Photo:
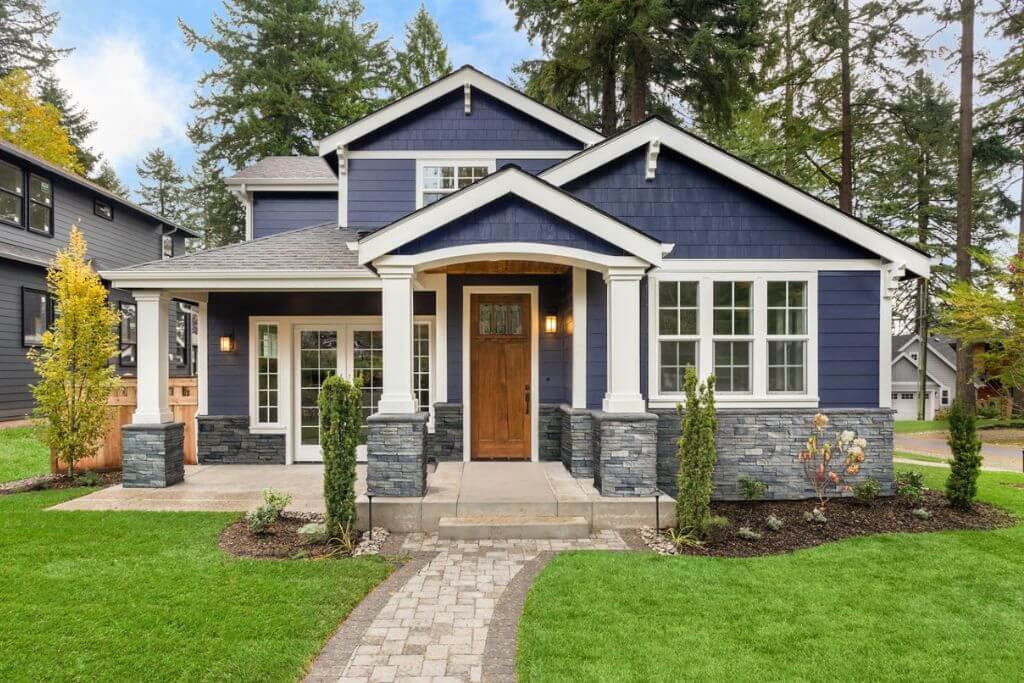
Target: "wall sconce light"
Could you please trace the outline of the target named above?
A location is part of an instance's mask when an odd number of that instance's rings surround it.
[[[545,332],[552,334],[557,332],[558,325],[557,324],[557,315],[547,315],[545,318]]]
[[[225,335],[222,335],[219,339],[219,343],[220,351],[226,353],[233,352],[235,349],[235,342],[232,334]]]
[[[574,320],[571,316],[566,319],[565,328],[567,334],[572,335],[574,332]]]

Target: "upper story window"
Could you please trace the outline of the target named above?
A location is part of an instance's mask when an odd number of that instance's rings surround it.
[[[28,230],[49,236],[53,235],[53,186],[50,180],[34,174],[29,174],[28,213]]]
[[[24,175],[21,169],[9,163],[0,161],[0,220],[20,226],[23,226]]]
[[[494,162],[479,160],[468,162],[424,161],[419,166],[417,196],[417,208],[428,205],[487,176],[494,171]]]
[[[99,199],[94,199],[94,214],[107,220],[113,220],[113,208],[110,203]]]
[[[172,234],[165,234],[161,236],[161,259],[171,259],[174,255],[174,239]]]

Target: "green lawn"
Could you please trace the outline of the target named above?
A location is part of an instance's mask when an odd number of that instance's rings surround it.
[[[49,452],[36,438],[31,427],[18,427],[14,428],[0,429],[0,482],[5,482],[50,472]]]
[[[390,572],[387,564],[378,560],[270,561],[242,560],[222,553],[217,546],[219,531],[237,515],[225,513],[49,512],[44,508],[79,494],[65,490],[0,496],[0,680],[223,680],[296,681],[329,635],[361,598]]]
[[[847,680],[1016,680],[1024,668],[1024,585],[1021,560],[1024,555],[1024,526],[995,531],[892,535],[858,538],[782,556],[742,559],[682,557],[664,558],[650,554],[577,552],[557,556],[532,585],[519,628],[518,671],[520,680]],[[1010,485],[1024,483],[1024,475],[981,473],[982,498],[1020,513],[1024,512],[1024,490]],[[940,488],[948,472],[935,468],[921,468],[930,487]]]

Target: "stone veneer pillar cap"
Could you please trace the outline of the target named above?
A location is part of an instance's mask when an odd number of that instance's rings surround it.
[[[162,422],[164,423],[140,424],[129,423],[121,426],[121,431],[143,431],[168,430],[180,426],[184,426],[184,422]]]
[[[416,413],[376,413],[371,415],[367,418],[367,422],[427,422],[430,415],[426,412],[418,412]]]

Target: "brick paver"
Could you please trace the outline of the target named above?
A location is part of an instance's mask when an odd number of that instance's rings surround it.
[[[436,534],[409,534],[401,549],[418,557],[434,556],[393,593],[362,633],[343,668],[339,659],[344,656],[336,639],[330,641],[314,665],[316,680],[325,680],[329,671],[340,672],[339,681],[478,681],[482,679],[483,654],[496,603],[521,568],[542,554],[574,549],[623,550],[628,546],[615,531],[602,531],[588,538],[562,541],[550,540],[502,540],[456,541],[439,540]],[[334,663],[332,668],[324,668],[323,663]]]

